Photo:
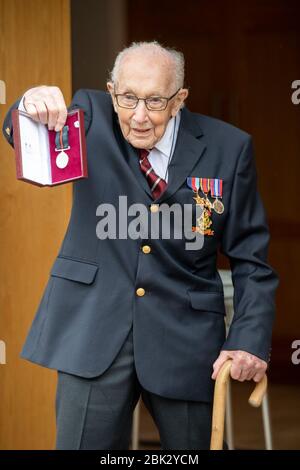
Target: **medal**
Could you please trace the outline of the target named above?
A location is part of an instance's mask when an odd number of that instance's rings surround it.
[[[222,198],[223,180],[221,179],[212,179],[211,178],[210,183],[211,196],[216,198],[212,206],[216,213],[221,214],[224,212],[224,206],[221,200],[218,199],[218,197]]]
[[[192,198],[195,200],[197,205],[199,205],[203,206],[204,204],[204,200],[199,194],[200,183],[199,178],[193,177],[188,177],[187,179],[187,183],[189,187],[193,190],[196,195],[196,196]]]
[[[63,151],[61,151],[56,158],[56,164],[58,168],[62,169],[66,167],[68,163],[69,159],[68,155]]]
[[[68,165],[69,161],[69,157],[65,151],[70,149],[69,142],[69,138],[68,134],[69,128],[68,126],[64,126],[61,130],[62,131],[57,132],[55,138],[55,151],[59,153],[56,158],[56,164],[58,168],[62,169],[64,168]]]
[[[209,187],[207,179],[203,179],[195,177],[188,177],[187,182],[188,186],[196,193],[196,197],[192,197],[196,201],[196,205],[200,205],[203,209],[201,216],[197,218],[197,222],[196,226],[192,227],[192,231],[200,233],[203,235],[214,235],[214,231],[210,229],[211,224],[212,226],[211,213],[212,204],[208,198],[206,193],[204,198],[199,195],[199,190],[200,186],[204,193],[209,191]],[[203,185],[201,180],[206,180]]]
[[[197,220],[197,226],[193,228],[195,232],[196,231],[204,235],[214,235],[214,231],[210,229],[210,228],[212,224],[211,216],[211,212],[209,209],[205,208],[204,209],[201,215]]]
[[[208,197],[208,194],[210,190],[210,178],[199,178],[200,186],[202,191],[205,195],[203,211],[201,215],[197,220],[197,224],[196,231],[197,231],[204,235],[210,235],[210,236],[214,235],[214,231],[210,228],[212,224],[211,215],[212,204]]]
[[[216,199],[213,204],[213,208],[218,214],[222,214],[224,211],[224,206],[222,202],[218,199]]]

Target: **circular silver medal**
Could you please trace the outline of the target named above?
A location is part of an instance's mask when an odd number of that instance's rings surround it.
[[[68,165],[69,159],[68,155],[64,152],[62,152],[64,151],[60,152],[56,158],[56,164],[58,168],[62,169],[66,167]]]
[[[224,206],[222,202],[218,199],[216,199],[213,204],[213,209],[214,209],[216,213],[221,214],[224,212]]]

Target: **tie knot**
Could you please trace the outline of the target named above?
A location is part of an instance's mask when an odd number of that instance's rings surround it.
[[[141,149],[139,150],[140,154],[140,157],[142,160],[146,157],[148,156],[149,152],[147,149]]]

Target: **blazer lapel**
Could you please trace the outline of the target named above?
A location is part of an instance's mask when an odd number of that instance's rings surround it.
[[[169,172],[168,186],[161,196],[155,202],[163,202],[173,195],[184,182],[188,176],[190,176],[192,169],[203,154],[206,147],[205,143],[200,138],[203,134],[201,129],[194,116],[188,109],[184,107],[181,112],[182,112],[180,124],[175,148],[173,156],[169,165],[168,174]]]
[[[148,182],[145,177],[140,168],[139,159],[139,150],[135,148],[125,140],[125,145],[128,157],[128,163],[135,176],[137,181],[148,195],[149,195],[151,199],[153,199]]]

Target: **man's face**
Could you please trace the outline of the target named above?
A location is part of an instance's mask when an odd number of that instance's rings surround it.
[[[188,95],[188,90],[182,89],[169,101],[166,109],[162,111],[150,111],[147,109],[144,101],[140,100],[135,109],[126,109],[118,106],[114,94],[121,94],[128,93],[141,98],[158,97],[170,97],[176,90],[174,83],[174,71],[172,64],[160,57],[154,61],[153,56],[149,57],[144,57],[140,54],[135,54],[125,57],[120,68],[117,84],[108,83],[107,86],[112,98],[115,111],[117,112],[122,133],[125,139],[136,148],[142,148],[151,149],[160,140],[164,133],[170,118],[176,115],[179,109],[181,104]]]

